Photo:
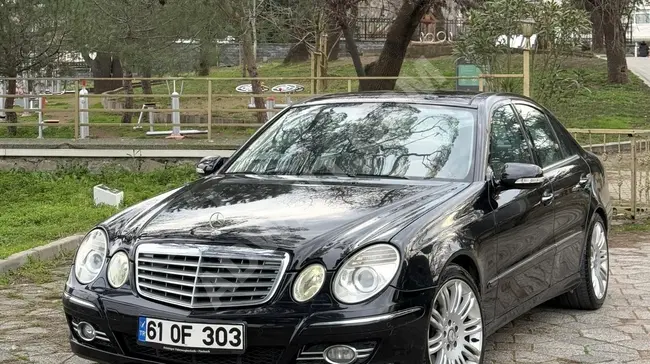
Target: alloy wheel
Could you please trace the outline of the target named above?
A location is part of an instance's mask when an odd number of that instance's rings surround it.
[[[462,280],[454,279],[445,283],[436,295],[430,320],[429,337],[429,356],[432,364],[454,364],[458,363],[476,364],[480,363],[483,343],[483,330],[480,303],[470,286]]]
[[[608,247],[607,240],[604,228],[601,223],[596,223],[594,226],[591,238],[591,250],[590,263],[591,279],[594,294],[599,301],[604,297],[607,290],[609,269],[608,252]]]

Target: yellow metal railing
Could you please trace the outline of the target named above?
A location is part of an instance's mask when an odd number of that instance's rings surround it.
[[[605,167],[610,195],[619,214],[629,215],[634,218],[639,214],[647,213],[650,209],[650,130],[618,129],[568,129],[586,150],[593,153],[599,157]]]
[[[181,127],[194,127],[207,129],[207,140],[213,140],[213,127],[240,127],[256,128],[263,124],[259,122],[280,111],[284,102],[270,109],[264,101],[269,98],[291,98],[290,103],[326,93],[352,91],[361,80],[428,81],[433,85],[464,79],[478,79],[480,91],[485,90],[486,80],[510,78],[523,78],[522,74],[484,74],[473,77],[412,77],[408,76],[392,77],[316,77],[307,76],[250,78],[242,77],[218,78],[180,77],[150,78],[37,78],[21,79],[1,78],[5,83],[10,80],[31,81],[66,82],[72,86],[70,93],[58,94],[47,93],[16,95],[0,95],[0,98],[44,98],[66,104],[65,108],[52,107],[30,108],[27,112],[36,113],[40,120],[20,120],[16,123],[0,123],[0,127],[35,127],[35,131],[47,128],[73,128],[72,138],[80,138],[80,113],[88,113],[91,128],[132,127],[134,124],[106,121],[94,122],[92,117],[102,114],[110,114],[117,120],[119,113],[141,113],[144,109],[124,107],[125,101],[130,98],[134,100],[131,104],[154,102],[161,105],[150,111],[157,115],[168,115],[176,113],[188,118],[193,118],[199,122],[182,122]],[[142,94],[139,88],[132,94],[126,94],[123,88],[99,94],[80,95],[82,81],[92,83],[97,81],[146,81],[157,81],[153,94]],[[244,93],[237,93],[234,86],[243,83],[259,82],[264,83],[297,82],[310,85],[301,92],[295,93],[265,92],[260,94]],[[159,81],[187,83],[188,93],[179,95],[182,107],[176,108],[171,106],[171,95],[161,93],[160,89],[166,87]],[[62,116],[65,121],[42,123],[46,116]],[[266,106],[262,108],[249,106],[255,98],[262,98]],[[171,122],[159,121],[154,124],[156,128],[178,126]],[[87,98],[90,108],[80,108],[80,98]],[[93,108],[93,100],[101,100],[102,108]],[[214,117],[229,118],[228,122],[214,122]],[[0,109],[0,112],[14,112],[18,110]],[[261,114],[266,115],[259,120],[256,116]],[[224,91],[224,89],[233,90],[232,94]],[[422,91],[420,90],[402,90],[406,91]]]

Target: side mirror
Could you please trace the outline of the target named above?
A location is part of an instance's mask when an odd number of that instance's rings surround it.
[[[201,177],[210,175],[218,171],[226,162],[229,159],[225,157],[213,156],[209,156],[201,159],[201,160],[196,166],[196,172]]]
[[[504,188],[533,189],[541,186],[545,181],[542,168],[534,164],[512,163],[506,163],[504,167],[502,177],[501,175],[500,183]]]

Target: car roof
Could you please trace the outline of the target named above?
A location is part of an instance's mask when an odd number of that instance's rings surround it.
[[[523,98],[519,95],[514,95],[502,93],[471,92],[457,91],[406,92],[389,91],[371,91],[367,92],[342,93],[317,96],[296,104],[296,106],[303,105],[315,105],[337,103],[391,102],[404,103],[415,103],[437,105],[460,106],[472,108],[477,108],[482,104],[495,102],[501,99]]]

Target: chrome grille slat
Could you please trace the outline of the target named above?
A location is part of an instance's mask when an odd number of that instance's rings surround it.
[[[266,296],[267,294],[266,292],[262,292],[258,293],[254,292],[239,292],[229,293],[216,292],[212,293],[195,293],[194,297],[205,298],[228,297],[251,297]]]
[[[152,290],[158,291],[162,291],[178,295],[189,297],[191,298],[193,294],[193,292],[189,292],[175,289],[167,287],[162,287],[142,282],[139,282],[139,286],[143,288],[146,288]]]
[[[182,286],[193,287],[194,285],[193,281],[186,281],[175,279],[171,279],[155,276],[140,272],[139,277],[144,280],[148,280],[157,281],[162,283],[178,285]]]
[[[144,243],[136,247],[136,287],[140,296],[169,304],[190,308],[212,308],[259,305],[267,302],[273,297],[289,264],[289,254],[267,250],[186,244],[164,244]]]
[[[149,258],[140,258],[140,262],[156,264],[165,265],[183,266],[188,267],[192,267],[194,268],[198,266],[198,262],[196,263],[184,261],[174,260],[155,259]]]
[[[230,278],[234,279],[247,278],[251,277],[252,274],[258,279],[273,279],[277,277],[277,274],[256,274],[252,273],[201,273],[196,276],[200,279],[203,278]]]
[[[154,272],[169,274],[173,274],[190,277],[194,278],[196,276],[196,272],[182,271],[170,269],[152,267],[144,266],[138,266],[138,270],[143,270],[147,271]]]

